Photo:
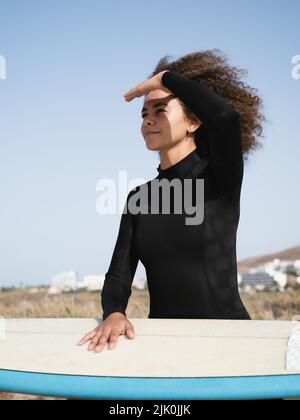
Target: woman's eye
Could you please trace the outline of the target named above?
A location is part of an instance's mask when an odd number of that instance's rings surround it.
[[[164,109],[160,109],[156,111],[158,112],[157,113],[166,111]],[[143,114],[142,117],[143,118],[148,114]]]

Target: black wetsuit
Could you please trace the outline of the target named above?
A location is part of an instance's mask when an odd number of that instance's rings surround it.
[[[236,236],[240,212],[240,196],[244,167],[240,123],[240,115],[220,96],[206,85],[182,76],[171,70],[162,75],[162,83],[197,116],[205,128],[209,146],[209,158],[200,157],[197,148],[174,165],[166,169],[157,168],[158,174],[154,180],[167,179],[204,179],[204,221],[197,225],[186,225],[185,220],[186,216],[184,212],[180,214],[131,214],[128,210],[128,199],[139,190],[140,186],[129,192],[122,215],[117,240],[101,294],[101,300],[103,311],[103,320],[114,311],[126,314],[128,300],[132,292],[131,287],[139,259],[145,267],[150,298],[150,309],[149,318],[192,318],[215,319],[251,319],[242,302],[238,291],[236,249]],[[152,180],[145,184],[151,184]]]

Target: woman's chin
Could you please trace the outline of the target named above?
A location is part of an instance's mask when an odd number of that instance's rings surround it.
[[[157,143],[149,141],[147,141],[146,144],[147,149],[153,151],[160,150],[160,145]]]

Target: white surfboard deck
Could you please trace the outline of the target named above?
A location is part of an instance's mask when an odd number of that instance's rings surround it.
[[[256,379],[266,377],[275,381],[282,380],[274,385],[278,392],[275,396],[291,396],[300,397],[300,370],[286,370],[286,359],[288,342],[297,321],[266,321],[179,319],[160,319],[134,318],[130,320],[135,330],[135,339],[130,339],[123,335],[120,336],[115,349],[111,350],[106,345],[100,353],[87,352],[88,344],[80,347],[75,344],[88,332],[95,328],[101,320],[91,319],[11,319],[3,321],[5,325],[4,335],[0,341],[0,390],[14,392],[37,393],[41,395],[74,396],[117,398],[132,398],[133,394],[126,394],[125,385],[121,385],[121,379],[145,380],[139,385],[145,389],[145,396],[155,397],[155,392],[147,393],[146,379],[167,379],[174,384],[177,380],[177,391],[171,394],[180,399],[179,379],[225,379],[231,382],[235,379]],[[61,379],[72,377],[79,381],[84,379],[85,387],[90,383],[92,391],[89,396],[87,389],[73,393]],[[101,390],[100,382],[95,389],[95,378],[116,380],[109,394],[107,385]],[[241,382],[232,395],[236,395],[237,389],[241,390],[240,398],[245,398],[249,395],[255,396],[254,389],[242,392]],[[210,395],[222,397],[225,391],[223,383],[223,388]],[[58,380],[50,386],[44,384],[54,377]],[[143,397],[143,390],[139,389],[134,393]],[[290,385],[295,379],[298,386]],[[273,394],[267,391],[267,396],[272,398]],[[43,378],[43,384],[36,381]],[[198,397],[207,394],[202,392]]]

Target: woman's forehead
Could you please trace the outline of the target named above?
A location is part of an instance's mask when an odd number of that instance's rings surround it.
[[[156,91],[152,91],[145,95],[144,100],[143,106],[146,108],[149,107],[153,107],[154,105],[163,104],[168,105],[171,100],[176,98],[175,97],[175,96],[167,93],[163,91],[155,90]]]

